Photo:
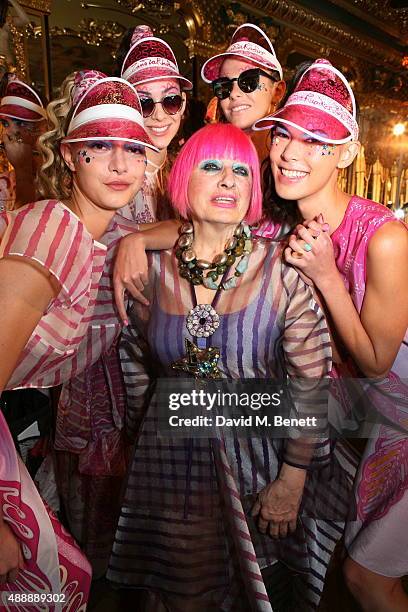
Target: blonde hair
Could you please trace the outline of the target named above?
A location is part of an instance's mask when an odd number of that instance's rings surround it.
[[[59,98],[51,102],[47,107],[47,112],[49,124],[52,128],[39,137],[38,146],[43,158],[43,163],[38,174],[38,192],[42,198],[68,199],[71,195],[72,185],[72,173],[66,164],[60,152],[60,144],[66,133],[73,111],[73,104],[72,95],[76,73],[73,73],[66,77],[62,84]]]

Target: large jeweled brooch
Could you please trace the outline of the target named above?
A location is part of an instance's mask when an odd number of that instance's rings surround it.
[[[191,309],[187,317],[186,322],[187,329],[192,336],[199,337],[209,337],[214,333],[219,326],[220,322],[220,317],[212,306],[208,304],[200,304]]]
[[[172,364],[172,368],[176,370],[180,370],[194,376],[197,379],[217,379],[222,377],[217,366],[220,355],[220,352],[218,348],[212,347],[201,349],[193,343],[187,338],[185,340],[186,355]]]

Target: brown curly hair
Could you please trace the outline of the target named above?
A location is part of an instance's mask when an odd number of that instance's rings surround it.
[[[45,198],[66,199],[70,198],[72,187],[72,173],[66,164],[60,152],[60,144],[65,135],[73,113],[73,101],[72,96],[75,77],[76,73],[71,73],[64,81],[61,87],[60,96],[47,106],[47,111],[48,119],[51,129],[43,134],[38,141],[38,146],[43,158],[43,163],[38,174],[38,191],[41,197]]]

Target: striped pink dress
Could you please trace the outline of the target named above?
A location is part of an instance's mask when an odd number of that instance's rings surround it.
[[[80,220],[62,203],[54,201],[40,201],[3,216],[4,229],[1,233],[0,257],[23,257],[40,264],[53,275],[61,286],[61,291],[49,306],[30,338],[21,355],[18,365],[8,383],[7,388],[32,387],[36,388],[57,386],[85,367],[85,363],[90,357],[81,345],[91,321],[107,247],[94,241]]]
[[[51,387],[69,379],[98,357],[98,346],[102,346],[112,327],[109,318],[106,327],[98,321],[98,343],[90,344],[88,332],[92,323],[97,294],[106,254],[106,246],[95,242],[80,220],[59,201],[41,201],[0,216],[0,257],[22,257],[41,265],[52,274],[61,286],[60,292],[50,304],[22,352],[17,366],[8,384],[8,388],[29,387]],[[0,458],[0,500],[4,517],[22,544],[25,560],[25,568],[14,583],[1,585],[2,609],[25,610],[58,610],[85,611],[90,584],[91,574],[89,565],[72,538],[46,508],[17,454],[5,421],[0,412],[0,439],[2,451]],[[45,607],[39,603],[28,606],[24,603],[8,605],[7,596],[8,591],[37,593],[52,593],[61,596]]]

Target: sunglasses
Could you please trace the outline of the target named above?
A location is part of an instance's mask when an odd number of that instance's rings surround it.
[[[214,94],[218,99],[222,100],[230,97],[233,87],[233,83],[236,82],[243,93],[251,93],[255,91],[259,85],[260,75],[268,78],[275,82],[278,82],[274,77],[261,69],[255,69],[250,69],[242,72],[239,77],[234,78],[220,77],[212,82],[212,86]]]
[[[177,114],[182,108],[183,100],[182,96],[178,94],[174,95],[169,95],[162,98],[161,100],[155,101],[150,97],[143,97],[139,99],[141,104],[143,117],[145,118],[149,117],[153,114],[156,104],[161,104],[162,107],[166,114],[173,115]]]

